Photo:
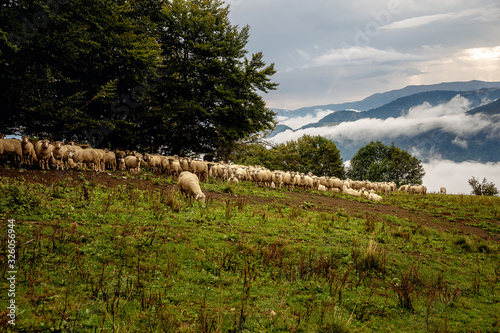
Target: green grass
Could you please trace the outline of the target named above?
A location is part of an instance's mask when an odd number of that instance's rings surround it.
[[[500,327],[500,268],[499,245],[470,235],[456,234],[419,226],[412,221],[386,215],[381,220],[366,214],[351,215],[341,208],[332,213],[318,210],[312,202],[304,202],[299,208],[280,205],[287,191],[263,189],[247,182],[231,186],[213,181],[202,185],[204,191],[233,194],[233,199],[208,200],[205,206],[185,200],[171,187],[164,186],[156,190],[140,190],[134,185],[107,187],[93,183],[82,176],[74,186],[69,178],[46,186],[8,178],[0,178],[1,250],[6,253],[7,217],[16,219],[18,273],[16,301],[19,306],[15,329],[29,331],[43,330],[145,332],[375,332],[391,330],[395,332],[422,331],[498,331]],[[498,198],[488,199],[470,197],[430,195],[424,198],[394,193],[384,204],[459,219],[474,211],[474,223],[498,226]],[[145,175],[151,181],[160,185],[170,184],[171,180]],[[267,198],[267,204],[255,204],[248,196]],[[1,292],[1,304],[7,303],[7,292]],[[6,275],[7,267],[2,265],[2,276]]]

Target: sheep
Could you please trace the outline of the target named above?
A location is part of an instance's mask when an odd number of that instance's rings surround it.
[[[374,193],[369,193],[368,198],[369,200],[376,201],[382,201],[383,199],[382,197]]]
[[[52,154],[54,147],[48,140],[41,140],[37,142],[35,146],[35,150],[39,165],[42,170],[46,169],[49,170],[49,161],[52,156]]]
[[[177,177],[179,176],[181,172],[183,172],[180,161],[177,159],[172,158],[168,158],[166,167],[164,167],[167,171],[169,175]]]
[[[330,189],[337,188],[341,191],[344,185],[344,182],[337,178],[333,177],[328,179],[328,186]],[[347,184],[346,185],[347,187]]]
[[[309,190],[313,188],[313,184],[314,184],[313,180],[310,176],[303,174],[301,174],[300,177],[300,185],[306,189],[307,190]]]
[[[105,167],[114,171],[116,171],[117,165],[117,160],[116,155],[114,152],[110,151],[107,149],[105,149],[105,156],[104,160],[105,164]]]
[[[283,176],[282,172],[278,171],[274,171],[272,174],[272,180],[276,185],[276,187],[281,188],[283,184]]]
[[[319,184],[317,188],[318,190],[318,191],[322,192],[326,192],[327,191],[327,187],[321,184]]]
[[[234,175],[232,175],[232,176],[227,179],[229,180],[227,180],[229,184],[238,184],[240,182],[238,178]]]
[[[140,168],[142,160],[142,157],[140,156],[126,156],[124,160],[126,168],[129,172],[138,173],[140,172]]]
[[[289,172],[285,172],[282,176],[282,181],[283,185],[287,187],[290,190],[292,190],[295,184],[295,176],[294,174]]]
[[[105,170],[105,151],[102,149],[94,149],[94,151],[98,154],[99,158],[99,171],[104,172]]]
[[[122,171],[126,170],[125,157],[122,157],[118,158],[118,169]]]
[[[34,159],[36,155],[35,152],[33,143],[31,141],[30,142],[28,137],[24,136],[23,136],[21,141],[22,149],[23,162],[30,166],[33,165]]]
[[[391,190],[391,186],[386,183],[384,183],[380,185],[380,191],[385,194],[388,194]]]
[[[409,187],[409,185],[401,185],[398,190],[398,191],[402,191],[407,192]]]
[[[66,145],[65,147],[63,143],[64,142],[58,141],[54,143],[53,153],[52,151],[54,159],[55,157],[56,163],[56,170],[60,170],[59,169],[60,166],[63,171],[64,167],[65,161],[68,157]]]
[[[263,186],[271,186],[272,180],[272,172],[266,169],[262,169],[264,170],[254,170],[253,177],[254,181],[256,181],[258,185]]]
[[[447,191],[445,187],[441,187],[440,190],[440,194],[446,194]]]
[[[145,154],[144,156],[144,160],[147,164],[151,171],[156,172],[162,171],[161,170],[161,165],[162,167],[161,159],[160,157],[155,155]]]
[[[357,196],[357,197],[361,196],[361,193],[353,189],[347,188],[348,187],[344,185],[342,189],[342,193],[345,194],[347,194],[353,196]]]
[[[207,163],[203,161],[193,160],[188,160],[189,170],[191,172],[199,176],[199,177],[202,181],[205,180],[205,182],[208,178],[209,169]]]
[[[196,174],[192,173],[188,171],[184,171],[179,175],[177,184],[182,194],[189,197],[201,202],[205,203],[206,196],[201,190],[199,182],[199,179]]]
[[[351,188],[357,190],[359,190],[366,186],[366,182],[364,181],[352,181],[351,184]]]
[[[0,155],[4,154],[5,155],[12,155],[15,163],[21,163],[23,158],[23,153],[21,140],[12,138],[8,139],[0,139],[2,142],[2,147],[0,153]]]
[[[101,161],[100,156],[96,150],[91,148],[86,149],[78,149],[74,151],[70,151],[68,155],[68,159],[70,158],[78,165],[85,166],[89,165],[93,171],[98,172],[101,170]]]
[[[412,194],[416,193],[419,194],[426,195],[427,189],[427,187],[423,185],[414,185],[409,188],[408,192]]]

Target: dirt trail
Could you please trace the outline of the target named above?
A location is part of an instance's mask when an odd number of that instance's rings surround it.
[[[266,204],[276,202],[282,205],[292,207],[300,207],[307,206],[307,209],[334,213],[341,209],[352,215],[362,217],[369,214],[379,221],[386,221],[385,216],[391,216],[409,219],[420,225],[441,230],[459,230],[461,233],[475,235],[485,239],[500,241],[499,237],[492,237],[480,228],[466,225],[472,221],[464,220],[452,222],[444,218],[423,212],[412,210],[404,209],[388,204],[376,204],[346,200],[341,198],[329,197],[307,192],[286,192],[286,198],[269,198],[253,196],[243,196],[242,198],[252,204]],[[66,171],[54,171],[7,169],[0,167],[0,177],[17,178],[22,177],[25,181],[49,185],[59,181],[67,181],[68,186],[76,186],[82,182],[82,177],[95,183],[108,186],[127,185],[132,184],[141,190],[170,188],[175,185],[157,185],[150,181],[120,176],[107,172],[103,173],[81,172],[72,170]],[[216,192],[207,192],[207,199],[221,201],[228,200],[238,200],[236,196],[232,194]]]

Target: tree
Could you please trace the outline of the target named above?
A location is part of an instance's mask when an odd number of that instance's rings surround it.
[[[148,79],[155,76],[159,65],[160,47],[155,38],[149,34],[149,26],[144,22],[140,22],[131,7],[133,2],[100,0],[44,1],[18,0],[2,5],[0,13],[0,30],[8,33],[8,42],[0,42],[1,63],[0,95],[8,116],[1,129],[3,132],[42,136],[58,139],[77,139],[95,144],[108,142],[121,133],[115,129],[125,124],[134,124],[135,110],[128,109],[125,115],[113,109],[113,102],[120,96],[129,96],[135,87],[144,86]],[[122,141],[127,139],[121,138],[114,141]]]
[[[274,128],[274,112],[267,108],[259,92],[267,92],[276,88],[277,84],[271,82],[270,77],[275,73],[274,64],[266,66],[262,53],[253,54],[250,59],[245,57],[247,52],[244,48],[249,38],[249,27],[239,28],[230,24],[228,19],[229,7],[216,0],[174,0],[164,6],[158,24],[157,32],[162,48],[164,78],[151,97],[151,111],[140,125],[148,131],[155,134],[153,139],[156,144],[164,144],[170,154],[207,153],[216,153],[224,150],[231,151],[238,140],[242,140],[254,133]]]
[[[372,141],[365,146],[360,148],[351,160],[351,165],[347,173],[350,178],[354,180],[386,181],[393,181],[397,184],[422,184],[422,179],[425,174],[421,161],[404,150],[397,147],[393,144],[389,147],[385,145],[380,141]]]
[[[257,144],[249,145],[239,151],[235,158],[238,163],[249,164],[257,164],[273,170],[275,169],[289,171],[293,171],[305,173],[311,172],[315,175],[320,176],[335,176],[343,179],[345,175],[342,158],[340,156],[340,152],[334,142],[320,136],[314,136],[304,135],[296,141],[290,141],[284,144],[279,145],[270,149],[266,149],[263,145]]]
[[[0,96],[4,104],[4,111],[8,115],[0,125],[0,132],[87,141],[93,145],[157,150],[162,146],[167,153],[178,154],[227,152],[234,148],[236,142],[258,132],[272,129],[274,125],[274,112],[267,108],[261,94],[278,87],[269,78],[275,74],[274,64],[266,65],[261,52],[247,57],[245,47],[249,37],[249,27],[232,26],[228,19],[229,7],[217,0],[130,0],[74,0],[70,1],[16,0],[0,6]]]
[[[499,194],[499,192],[493,182],[487,182],[487,178],[483,178],[482,184],[478,182],[480,181],[474,177],[473,177],[467,181],[472,188],[472,192],[470,193],[474,195],[478,195],[493,196]]]

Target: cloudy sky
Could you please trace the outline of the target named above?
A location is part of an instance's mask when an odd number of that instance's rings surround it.
[[[445,0],[441,1],[421,0],[308,0],[225,0],[231,6],[230,21],[240,26],[249,25],[251,34],[247,48],[250,53],[262,51],[266,63],[274,63],[278,72],[272,79],[280,85],[277,90],[264,96],[270,108],[295,109],[306,106],[357,101],[375,93],[402,88],[408,85],[431,84],[443,82],[477,80],[500,81],[500,0]]]

